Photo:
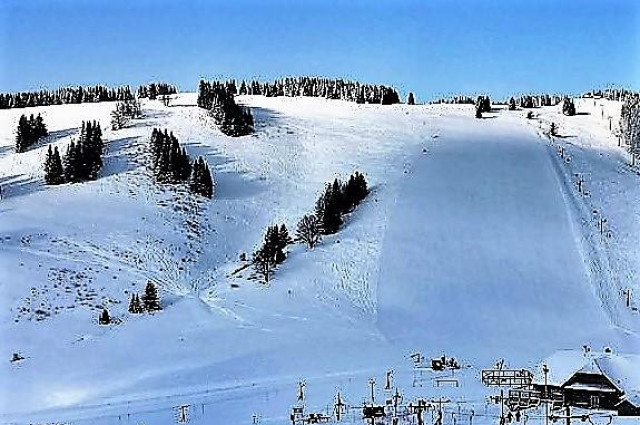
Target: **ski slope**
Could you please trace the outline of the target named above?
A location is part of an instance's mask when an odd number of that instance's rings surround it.
[[[506,120],[488,119],[475,121],[448,129],[429,154],[418,160],[398,195],[398,203],[390,219],[383,247],[381,275],[379,289],[379,325],[388,338],[406,341],[408,348],[417,341],[467,356],[474,354],[486,362],[493,360],[497,353],[508,358],[537,358],[564,344],[578,347],[586,342],[603,344],[602,338],[611,327],[611,322],[601,307],[585,272],[571,211],[544,142],[526,127]],[[456,128],[464,128],[463,135]],[[401,255],[395,254],[401,246]]]
[[[411,387],[409,352],[420,349],[426,356],[454,355],[470,366],[459,389],[412,389],[466,399],[483,400],[488,391],[479,385],[477,371],[504,357],[513,367],[533,367],[558,351],[613,347],[615,353],[638,354],[639,314],[625,307],[621,289],[638,287],[638,175],[626,165],[623,152],[609,132],[601,105],[576,104],[586,115],[563,117],[556,106],[537,110],[538,120],[525,120],[523,111],[496,110],[481,120],[473,119],[472,107],[455,105],[397,106],[360,105],[323,99],[239,97],[239,101],[251,107],[258,127],[252,136],[231,139],[218,132],[206,112],[195,106],[195,94],[180,94],[168,108],[153,100],[143,103],[144,117],[118,132],[107,130],[112,103],[69,105],[0,111],[0,184],[5,198],[0,202],[0,360],[0,420],[7,423],[59,422],[112,424],[124,419],[138,423],[174,424],[176,405],[191,404],[194,423],[251,423],[254,413],[265,423],[285,424],[298,379],[305,378],[310,388],[308,405],[323,407],[339,387],[357,403],[367,395],[367,378],[394,366],[400,384]],[[240,256],[256,249],[267,225],[285,223],[291,231],[300,217],[311,211],[324,183],[357,170],[365,172],[372,194],[347,219],[342,229],[311,252],[296,244],[268,287],[255,283]],[[213,201],[204,202],[182,188],[156,186],[145,165],[145,147],[153,126],[171,129],[192,156],[205,155],[217,182]],[[49,143],[63,148],[78,133],[82,119],[99,119],[107,142],[106,164],[98,181],[57,187],[43,186],[41,165]],[[51,135],[25,154],[13,153],[13,131],[21,113],[42,113]],[[165,309],[161,314],[133,317],[126,312],[131,291],[140,291],[148,279],[158,282]],[[592,210],[607,218],[613,234],[604,240],[593,224]],[[97,325],[97,313],[104,306],[123,323],[105,328]],[[576,196],[574,173],[588,173],[589,196]],[[561,136],[551,140],[543,134],[550,121],[558,123]],[[27,359],[10,364],[12,352],[21,352]],[[557,155],[560,145],[572,160]]]

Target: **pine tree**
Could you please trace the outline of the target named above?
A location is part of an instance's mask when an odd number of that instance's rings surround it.
[[[75,142],[72,141],[67,148],[67,152],[63,159],[64,167],[64,175],[65,181],[73,183],[80,181],[78,176],[79,172],[78,168],[80,162],[77,148]]]
[[[294,242],[293,241],[289,234],[288,230],[285,224],[283,223],[280,227],[279,232],[279,236],[281,243],[281,248],[283,249],[288,245],[289,245]]]
[[[491,112],[492,108],[491,105],[491,101],[489,96],[483,96],[482,99],[482,112]]]
[[[353,174],[354,182],[354,205],[358,205],[362,200],[364,200],[369,193],[368,185],[365,178],[363,174],[357,171]]]
[[[146,311],[151,312],[158,311],[162,310],[159,299],[158,292],[156,287],[152,281],[148,281],[148,282],[145,288],[145,291],[142,297],[142,302]]]
[[[208,165],[203,157],[199,157],[193,164],[191,177],[189,185],[191,191],[195,193],[210,199],[213,195],[213,180]]]
[[[48,135],[48,131],[43,119],[41,115],[39,114],[38,114],[35,121],[35,126],[36,140],[47,136]]]
[[[320,223],[323,234],[332,234],[337,232],[342,222],[341,212],[342,212],[339,194],[334,193],[334,185],[328,184],[325,188],[324,193],[319,198],[316,203],[315,214],[317,216]]]
[[[112,130],[116,131],[121,129],[128,123],[129,119],[125,114],[125,113],[121,108],[117,102],[115,109],[111,113],[111,126]]]
[[[567,97],[565,97],[563,102],[562,111],[564,115],[570,116],[574,116],[576,112],[575,106],[573,101]]]
[[[128,311],[133,314],[140,314],[144,312],[144,308],[141,304],[138,294],[132,294],[129,306]]]
[[[264,246],[263,246],[254,253],[253,258],[253,264],[256,271],[264,280],[265,285],[269,283],[272,272],[276,265],[276,261],[275,257],[272,253],[267,251]]]
[[[213,197],[213,185],[214,187],[212,176],[210,170],[206,161],[205,160],[202,174],[203,190],[202,195],[210,199]]]
[[[253,254],[253,262],[256,272],[263,277],[265,283],[268,283],[273,269],[279,264],[283,262],[286,258],[286,246],[292,242],[285,224],[280,225],[282,226],[274,225],[268,227],[264,237],[263,242],[259,249]]]
[[[100,315],[99,320],[99,324],[102,325],[109,325],[111,322],[111,320],[108,312],[106,308],[105,308]]]
[[[411,91],[408,96],[407,103],[407,105],[415,105],[415,102],[414,95]]]
[[[334,199],[335,209],[336,207],[340,214],[345,214],[348,210],[348,206],[344,194],[344,188],[342,183],[336,178],[333,183],[331,191]]]
[[[268,227],[265,237],[265,240],[262,248],[267,256],[273,257],[276,264],[280,264],[285,260],[286,256],[284,250],[285,245],[281,239],[279,229],[277,225]]]
[[[52,149],[50,144],[45,161],[45,180],[46,184],[51,185],[56,185],[64,183],[64,171],[62,165],[61,159],[59,153],[58,148]]]
[[[18,125],[16,137],[16,152],[19,153],[26,151],[30,144],[31,135],[30,134],[30,127],[26,115],[21,115]]]
[[[157,97],[158,93],[157,89],[157,85],[155,83],[151,83],[148,87],[148,95],[150,100],[155,100]]]
[[[516,110],[516,105],[515,100],[512,96],[509,101],[509,110]]]

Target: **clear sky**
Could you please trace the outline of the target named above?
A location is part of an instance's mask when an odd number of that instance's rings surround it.
[[[613,84],[640,90],[640,0],[300,0],[230,0],[226,1],[164,0],[0,0],[0,91],[14,91],[74,84],[136,84],[158,80],[176,83],[182,91],[195,90],[199,77],[274,78],[289,75],[316,75],[353,78],[364,82],[393,84],[404,94],[412,89],[420,101],[441,95],[486,92],[499,97],[522,92],[577,92]]]

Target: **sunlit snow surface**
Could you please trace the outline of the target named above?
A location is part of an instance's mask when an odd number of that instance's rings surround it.
[[[585,343],[596,353],[611,346],[627,374],[640,374],[638,336],[640,314],[624,306],[623,289],[633,288],[639,308],[640,179],[609,131],[609,116],[616,120],[618,104],[596,100],[577,101],[578,116],[563,117],[558,106],[536,109],[537,120],[526,120],[524,111],[499,110],[474,120],[472,106],[376,106],[307,98],[238,97],[251,108],[257,124],[255,135],[239,138],[222,136],[204,110],[195,107],[195,94],[181,94],[168,108],[155,101],[143,102],[144,118],[115,133],[108,128],[113,103],[69,105],[0,111],[0,281],[0,420],[11,423],[58,422],[175,424],[177,405],[189,404],[191,423],[249,424],[257,414],[261,423],[288,424],[288,408],[296,402],[296,382],[306,379],[308,409],[325,410],[338,388],[353,406],[368,396],[368,377],[377,376],[379,399],[386,369],[395,368],[395,383],[410,396],[448,397],[457,402],[447,408],[476,424],[495,423],[496,406],[485,407],[485,397],[495,391],[481,387],[479,371],[503,357],[511,367],[535,369],[547,358],[579,370]],[[324,183],[357,170],[365,172],[372,193],[347,219],[341,231],[312,251],[294,245],[268,288],[250,279],[250,268],[234,273],[260,242],[266,225],[285,222],[291,231],[300,217],[311,211]],[[153,126],[172,130],[193,157],[204,154],[215,175],[216,186],[213,202],[195,198],[182,188],[156,186],[145,165],[146,146]],[[105,166],[98,181],[54,187],[43,186],[42,164],[49,143],[64,150],[85,119],[100,120],[107,143]],[[458,388],[435,387],[430,374],[420,387],[413,387],[410,354],[417,349],[428,357],[453,356],[465,363]],[[42,113],[51,135],[25,154],[13,152],[14,131],[21,113]],[[126,311],[131,291],[140,292],[149,278],[159,283],[166,310],[153,316],[131,316]],[[123,323],[109,327],[98,327],[97,316],[103,305]],[[575,174],[583,175],[588,196],[577,194]],[[610,237],[602,237],[595,222],[605,216]],[[560,136],[551,141],[543,135],[553,121]],[[20,352],[26,360],[10,363],[13,352]]]

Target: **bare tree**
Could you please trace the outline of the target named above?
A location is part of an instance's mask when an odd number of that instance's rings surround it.
[[[309,215],[305,215],[299,222],[297,226],[296,234],[297,238],[305,243],[311,250],[317,245],[321,238],[321,231],[320,224],[317,218],[314,214]]]
[[[117,106],[116,105],[116,109],[111,112],[111,124],[112,130],[118,130],[126,126],[130,119],[128,116],[126,116],[122,109]]]
[[[169,95],[165,94],[161,96],[161,100],[165,107],[167,107],[170,105],[170,101],[171,99]]]

